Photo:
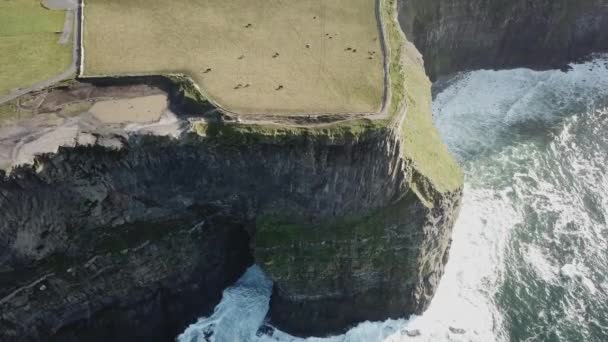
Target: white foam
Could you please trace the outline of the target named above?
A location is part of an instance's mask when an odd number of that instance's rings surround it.
[[[542,251],[540,246],[533,245],[529,245],[524,247],[525,249],[524,254],[526,261],[532,269],[534,269],[538,276],[542,278],[544,282],[550,283],[554,283],[557,279],[558,267],[552,264],[552,262],[545,252]]]
[[[522,69],[506,71],[478,71],[466,74],[436,97],[434,115],[439,130],[453,152],[465,163],[466,181],[461,213],[454,228],[452,248],[446,270],[429,309],[421,316],[382,322],[364,322],[342,335],[324,339],[316,338],[300,339],[276,330],[272,336],[254,336],[254,323],[263,321],[265,310],[244,310],[249,314],[259,315],[241,325],[231,326],[247,338],[241,341],[293,341],[326,342],[411,341],[429,342],[454,341],[481,342],[506,341],[510,339],[505,308],[499,306],[498,297],[507,276],[525,292],[535,286],[550,291],[555,287],[566,286],[563,298],[553,299],[538,311],[535,306],[515,308],[534,313],[528,324],[530,340],[541,340],[549,330],[564,341],[561,325],[574,324],[580,331],[585,329],[590,293],[599,303],[608,302],[608,279],[602,269],[608,269],[607,251],[608,228],[600,213],[608,217],[608,176],[604,165],[608,159],[608,149],[597,138],[608,132],[608,111],[598,106],[608,98],[608,59],[602,57],[596,61],[573,66],[572,72],[548,71],[540,72]],[[225,319],[242,320],[242,315],[237,308],[229,310],[226,303],[247,308],[246,304],[229,298],[223,300],[213,317],[220,311]],[[522,131],[536,124],[541,126],[529,136],[521,139]],[[254,300],[266,309],[269,298]],[[599,214],[594,217],[587,209],[591,204]],[[572,250],[572,242],[581,244],[579,252]],[[572,251],[565,262],[561,250]],[[493,153],[480,157],[485,149],[493,149]],[[554,317],[560,317],[559,324],[548,323]],[[548,143],[542,141],[537,135],[547,135]],[[527,240],[517,235],[532,233]],[[589,193],[595,197],[592,203],[589,199]],[[529,305],[525,302],[512,305]],[[557,309],[548,305],[556,303]]]
[[[256,338],[256,332],[263,322],[268,308],[270,296],[272,289],[272,282],[266,277],[258,266],[252,266],[245,273],[234,285],[224,291],[222,301],[215,309],[213,314],[207,318],[201,318],[198,322],[193,324],[182,334],[177,338],[178,342],[206,342],[210,341],[225,342],[251,341]]]
[[[605,64],[608,57],[601,57],[591,62],[571,65],[572,71],[565,73],[557,70],[541,71],[522,69],[495,71],[480,70],[464,74],[461,79],[438,94],[433,102],[435,122],[443,138],[455,154],[462,159],[476,154],[481,151],[505,143],[503,138],[512,139],[509,135],[513,125],[524,124],[537,121],[552,121],[560,118],[566,113],[585,111],[595,106],[597,99],[608,93],[608,68]]]

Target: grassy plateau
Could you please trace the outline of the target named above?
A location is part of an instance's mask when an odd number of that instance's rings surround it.
[[[165,74],[182,73],[191,76],[206,96],[227,110],[241,114],[256,114],[260,113],[291,114],[377,112],[381,109],[384,92],[384,73],[380,31],[376,15],[376,0],[177,0],[85,0],[85,75]]]
[[[43,8],[39,0],[0,0],[0,96],[5,95],[18,88],[26,88],[57,75],[66,70],[69,66],[72,56],[72,44],[62,45],[58,43],[59,38],[64,26],[66,13],[62,11],[54,11]]]

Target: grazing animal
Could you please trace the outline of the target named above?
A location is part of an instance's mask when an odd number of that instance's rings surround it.
[[[246,56],[242,55],[237,58],[240,60],[244,59],[244,57]]]
[[[278,90],[282,90],[284,88],[283,85],[279,85],[276,89],[278,92]]]
[[[208,73],[213,70],[211,68],[207,68],[204,72],[204,73]]]

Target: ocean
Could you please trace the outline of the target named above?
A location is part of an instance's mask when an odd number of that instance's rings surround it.
[[[326,338],[296,338],[278,330],[260,329],[268,309],[272,283],[257,266],[252,266],[235,285],[225,290],[222,300],[212,315],[192,324],[177,339],[181,342],[293,341],[328,342],[412,341],[472,341],[607,342],[608,335],[608,56],[599,55],[589,62],[572,64],[569,72],[520,69],[500,71],[481,70],[459,74],[434,85],[434,117],[437,128],[465,171],[465,187],[461,212],[454,228],[452,249],[445,273],[430,307],[423,315],[382,322],[363,322],[343,335]]]

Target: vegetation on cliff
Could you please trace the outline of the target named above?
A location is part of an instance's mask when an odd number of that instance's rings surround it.
[[[376,0],[298,1],[239,0],[228,3],[223,0],[196,1],[184,0],[170,2],[162,0],[87,0],[85,11],[85,76],[109,75],[182,73],[191,77],[212,101],[229,111],[242,114],[288,114],[376,112],[381,108],[384,90],[384,76],[381,40],[374,8]]]
[[[385,29],[387,44],[387,60],[389,67],[389,98],[386,119],[353,119],[325,125],[291,126],[267,124],[207,123],[200,122],[194,124],[194,131],[200,135],[235,144],[258,142],[270,142],[281,143],[287,141],[297,141],[307,136],[326,141],[345,141],[344,139],[363,139],[366,135],[381,132],[389,137],[392,133],[401,141],[405,158],[412,168],[411,177],[411,187],[427,205],[432,205],[434,193],[440,193],[456,191],[462,187],[463,175],[458,164],[450,154],[433,124],[431,105],[431,83],[425,73],[422,58],[413,45],[406,40],[397,21],[395,0],[381,0],[381,16]]]

